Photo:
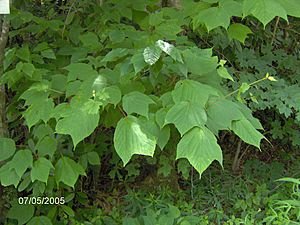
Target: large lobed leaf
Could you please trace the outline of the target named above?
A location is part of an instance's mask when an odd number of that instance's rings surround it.
[[[176,159],[187,158],[191,165],[199,172],[200,176],[215,159],[222,165],[223,158],[221,149],[217,142],[217,139],[211,131],[205,127],[195,127],[183,136],[183,137],[178,144],[177,149],[177,154]]]
[[[139,123],[136,117],[131,116],[127,116],[119,121],[116,128],[114,136],[114,146],[118,154],[122,160],[125,166],[129,161],[131,157],[135,154],[145,155],[149,156],[153,156],[155,150],[156,144],[156,138],[144,129],[142,127]]]

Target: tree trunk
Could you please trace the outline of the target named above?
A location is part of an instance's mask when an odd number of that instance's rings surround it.
[[[0,137],[7,137],[8,135],[8,128],[6,120],[6,94],[5,87],[4,85],[0,85]],[[8,40],[9,26],[9,22],[5,16],[3,16],[1,25],[0,48],[0,79],[2,76],[4,71],[3,70],[3,64],[5,53],[5,48]]]
[[[9,27],[10,26],[9,22],[5,16],[2,16],[2,18],[0,18],[0,25],[1,29],[0,38],[0,78],[1,78],[4,72],[3,63],[5,55],[5,48],[7,44],[8,39]],[[0,138],[9,136],[8,128],[6,118],[6,94],[5,87],[4,85],[0,85]],[[4,218],[4,207],[5,201],[3,198],[3,188],[0,183],[0,224],[2,224],[3,223],[2,218]],[[0,166],[2,165],[0,162]],[[0,151],[2,150],[1,148]]]

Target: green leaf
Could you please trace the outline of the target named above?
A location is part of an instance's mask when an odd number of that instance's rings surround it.
[[[28,46],[29,45],[26,45],[21,48],[17,50],[16,56],[21,59],[28,62],[30,61],[30,52]]]
[[[236,120],[240,120],[244,118],[244,115],[240,112],[239,107],[238,105],[233,102],[226,99],[213,99],[208,105],[207,112],[208,116],[213,123],[214,123],[218,130],[224,130],[231,129],[231,127],[232,121]]]
[[[264,137],[261,133],[257,131],[249,121],[250,120],[244,119],[240,119],[242,120],[234,121],[232,123],[232,129],[236,135],[238,135],[241,139],[247,143],[255,146],[260,149],[260,142]]]
[[[219,67],[217,70],[218,75],[221,77],[228,79],[232,81],[234,81],[234,80],[231,75],[230,75],[225,67]]]
[[[16,201],[9,210],[7,216],[8,218],[17,220],[18,221],[18,225],[22,225],[28,222],[34,215],[35,208],[33,205],[27,204],[18,204]]]
[[[122,94],[120,88],[117,86],[108,86],[110,87],[105,87],[102,91],[96,94],[100,101],[102,101],[106,104],[108,104],[109,103],[114,105],[115,107],[121,100],[121,98]]]
[[[114,61],[121,58],[125,56],[129,53],[128,49],[121,48],[117,48],[112,50],[102,59],[102,62],[107,62]]]
[[[230,24],[230,20],[232,16],[240,16],[241,14],[241,4],[235,1],[231,0],[226,0],[228,1],[221,1],[219,2],[219,6],[215,7],[211,7],[207,9],[201,10],[193,19],[193,21],[194,29],[198,27],[200,25],[204,23],[208,31],[210,31],[218,27],[224,27],[226,30]]]
[[[97,71],[94,70],[91,65],[83,63],[73,63],[63,68],[69,71],[68,78],[68,82],[73,81],[77,79],[84,80],[86,80],[92,77],[96,77],[98,75]]]
[[[81,175],[85,175],[85,173],[83,167],[79,164],[77,163],[73,160],[68,157],[62,156],[58,161],[55,166],[55,178],[58,185],[60,181],[61,182],[69,186],[74,188],[74,186],[80,174]]]
[[[25,172],[28,168],[32,167],[33,159],[33,158],[32,154],[30,150],[19,150],[14,156],[12,160],[11,159],[11,163],[10,167],[15,169],[16,172],[19,177],[21,177]]]
[[[74,144],[74,149],[80,141],[89,136],[95,130],[98,125],[99,119],[100,118],[99,113],[99,104],[92,100],[88,100],[90,101],[75,103],[68,106],[63,109],[61,118],[58,121],[56,125],[56,132],[60,134],[66,134],[71,136]]]
[[[183,51],[183,56],[189,72],[196,75],[203,75],[208,73],[211,72],[217,68],[218,64],[218,58],[216,57],[211,57],[212,53],[211,49],[200,49],[193,48]]]
[[[92,165],[100,165],[100,159],[98,153],[93,151],[94,152],[91,152],[87,153],[88,162]]]
[[[15,153],[16,149],[15,143],[13,139],[7,138],[0,138],[0,161],[3,161],[11,157]]]
[[[96,50],[100,50],[101,48],[98,37],[95,33],[91,32],[88,32],[84,34],[79,36],[79,40],[83,43],[83,47],[84,46],[96,51]]]
[[[160,48],[156,47],[147,47],[146,49],[145,47],[143,54],[145,62],[150,65],[154,65],[159,59],[161,55],[161,51],[162,52]]]
[[[16,172],[12,165],[11,166],[12,162],[10,161],[8,162],[0,168],[0,178],[2,186],[3,186],[7,187],[5,186],[14,185],[16,188],[21,178]]]
[[[245,40],[249,34],[252,34],[252,32],[250,28],[249,27],[239,23],[234,23],[236,24],[231,24],[227,31],[228,33],[228,37],[231,39],[235,39],[239,41],[244,44]]]
[[[32,77],[33,73],[35,72],[35,68],[33,64],[29,63],[24,63],[22,69],[23,72],[30,77]]]
[[[64,205],[61,205],[61,207],[63,210],[68,216],[69,217],[74,217],[75,215],[75,214],[72,208],[68,206]]]
[[[33,182],[36,180],[38,180],[47,184],[48,179],[51,167],[52,168],[54,168],[51,162],[47,159],[43,157],[42,157],[33,163],[33,166],[31,172],[31,181]]]
[[[137,91],[133,91],[123,96],[123,108],[127,114],[129,114],[136,113],[145,117],[148,118],[149,104],[155,104],[155,102],[148,96],[142,93]]]
[[[52,225],[52,223],[50,219],[48,217],[44,216],[37,216],[39,217],[35,217],[30,220],[28,224],[27,222],[27,225]]]
[[[288,15],[296,17],[300,17],[300,1],[296,0],[277,0],[282,6],[286,11]]]
[[[40,157],[48,155],[51,159],[52,158],[57,148],[57,143],[56,139],[48,136],[46,136],[38,142],[35,148],[38,150],[38,154]]]
[[[173,123],[176,127],[182,136],[193,127],[197,126],[201,127],[205,124],[207,120],[207,116],[203,106],[200,105],[194,102],[183,101],[174,105],[168,112],[165,119],[165,124]]]
[[[42,51],[41,50],[41,55],[45,58],[52,59],[56,59],[56,57],[54,51],[51,49],[47,49]]]
[[[164,41],[160,40],[159,39],[156,43],[157,46],[164,52],[170,56],[171,56],[171,58],[178,62],[183,63],[183,61],[180,51],[172,45]]]
[[[196,127],[190,131],[186,134],[183,137],[178,144],[177,149],[177,154],[176,159],[187,158],[191,165],[199,172],[200,176],[208,167],[215,159],[222,165],[223,158],[221,149],[217,142],[217,140],[214,135],[211,131],[204,127],[200,128]]]
[[[172,92],[172,96],[175,103],[179,103],[183,101],[187,101],[194,102],[201,105],[203,107],[205,107],[209,97],[212,95],[214,95],[218,96],[218,91],[210,86],[191,80],[182,80],[184,81],[180,81],[176,84],[174,92],[173,90]]]
[[[133,154],[137,154],[151,156],[153,156],[155,149],[156,145],[156,141],[154,137],[144,131],[136,118],[132,116],[128,116],[120,120],[117,125],[114,136],[114,146],[118,155],[119,155],[125,165],[128,163]]]
[[[256,1],[250,0],[245,0],[243,4],[243,16],[245,17],[249,15],[253,15],[255,17],[261,22],[262,22],[264,27],[272,20],[277,16],[278,16],[286,20],[287,20],[287,13],[283,6],[276,1],[272,0],[254,0]]]
[[[131,59],[131,64],[132,62],[135,72],[135,74],[139,73],[142,70],[147,66],[147,64],[144,59],[143,53],[141,52],[137,52],[139,53],[134,54]]]
[[[48,98],[36,104],[31,105],[23,114],[26,121],[27,125],[29,128],[29,129],[36,124],[41,120],[43,120],[46,124],[50,118],[51,113],[54,108],[54,104],[52,99],[48,99]]]
[[[162,128],[160,128],[156,122],[155,116],[154,114],[150,114],[150,118],[148,119],[142,117],[138,118],[139,125],[140,123],[141,125],[143,130],[151,135],[156,138],[157,142],[157,144],[160,148],[162,151],[164,147],[165,147],[169,140],[170,136],[170,127],[168,126],[166,126]]]

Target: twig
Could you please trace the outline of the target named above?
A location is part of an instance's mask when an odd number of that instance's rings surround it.
[[[274,28],[273,35],[271,41],[271,45],[273,45],[273,43],[276,37],[276,34],[278,27],[280,19],[280,18],[278,15],[276,18],[276,22]]]

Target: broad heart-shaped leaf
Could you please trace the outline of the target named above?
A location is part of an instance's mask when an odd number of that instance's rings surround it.
[[[54,108],[54,104],[52,99],[48,98],[46,98],[36,104],[31,105],[23,114],[26,121],[27,125],[29,128],[30,129],[33,125],[37,124],[40,120],[44,121],[46,124],[50,117],[51,113]]]
[[[39,217],[35,217],[30,220],[27,224],[28,225],[52,225],[52,223],[50,219],[48,217],[44,216],[37,216]]]
[[[208,31],[209,31],[221,26],[227,29],[230,24],[230,18],[233,16],[240,16],[241,14],[241,8],[242,8],[241,4],[235,1],[231,0],[228,0],[224,1],[220,1],[218,7],[211,7],[207,9],[202,10],[194,17],[193,21],[193,25],[194,29],[198,27],[201,24],[205,24],[206,27]]]
[[[264,129],[260,122],[257,118],[253,117],[252,112],[246,105],[240,103],[236,103],[239,107],[239,109],[243,114],[247,120],[251,123],[254,128],[257,129],[263,130]]]
[[[96,93],[97,99],[98,97],[100,101],[103,102],[103,107],[107,104],[109,103],[114,105],[116,106],[121,100],[122,93],[121,92],[120,88],[117,86],[108,86],[110,87],[106,87],[100,92]]]
[[[175,90],[172,91],[172,96],[175,103],[179,103],[183,101],[195,102],[203,107],[205,107],[209,97],[212,95],[214,95],[218,96],[218,91],[212,87],[192,80],[183,80],[176,83]]]
[[[52,168],[54,168],[51,162],[47,159],[43,157],[40,158],[32,164],[34,165],[33,166],[31,172],[31,180],[33,183],[36,179],[37,180],[41,181],[47,184],[48,179],[51,167]]]
[[[300,1],[298,0],[277,0],[282,6],[286,11],[288,15],[296,17],[300,17]]]
[[[224,130],[231,129],[231,127],[232,121],[236,120],[240,120],[246,117],[242,114],[239,109],[239,106],[235,103],[226,99],[212,99],[209,103],[207,108],[207,112],[208,116],[211,121],[211,122],[215,124],[214,127],[219,130]]]
[[[39,157],[45,156],[47,155],[51,158],[52,158],[57,148],[57,140],[55,138],[48,136],[46,136],[40,140],[39,141],[36,145],[35,147],[38,152]]]
[[[149,119],[144,118],[142,117],[138,118],[138,122],[142,127],[143,130],[155,137],[157,141],[157,145],[159,146],[162,151],[168,142],[170,137],[170,128],[169,126],[165,126],[162,128],[160,128],[156,121],[155,114],[150,114],[150,115]]]
[[[50,93],[48,91],[50,87],[50,83],[47,81],[42,80],[44,81],[34,84],[20,96],[20,99],[24,99],[25,101],[25,106],[29,106],[25,112],[23,114],[25,118],[27,124],[29,128],[30,128],[41,120],[42,120],[46,123],[50,118],[51,113],[54,107],[53,99],[49,98],[48,97]]]
[[[55,166],[55,178],[58,185],[60,181],[67,185],[73,188],[79,176],[80,175],[86,175],[84,170],[82,166],[73,160],[68,157],[62,156],[58,161]]]
[[[243,16],[253,15],[255,17],[261,22],[263,23],[264,27],[272,20],[277,16],[278,16],[286,20],[287,20],[287,13],[283,6],[280,4],[275,0],[254,0],[256,1],[250,0],[245,0],[243,4]]]
[[[24,174],[27,169],[28,168],[32,167],[33,159],[33,158],[32,154],[30,150],[19,150],[14,156],[12,160],[11,161],[10,167],[15,169],[16,172],[19,177],[20,177]]]
[[[246,37],[247,39],[248,34],[251,34],[252,32],[250,28],[249,27],[239,23],[235,23],[230,25],[227,32],[228,32],[228,37],[231,39],[235,39],[239,41],[244,44]]]
[[[156,43],[156,47],[157,45],[162,51],[171,56],[171,58],[178,62],[183,63],[182,57],[180,51],[174,46],[164,41],[160,40],[159,39]]]
[[[232,123],[232,129],[236,135],[238,135],[241,139],[247,143],[255,146],[260,149],[260,142],[264,137],[261,133],[257,131],[249,121],[250,120],[244,119],[240,119],[242,120],[234,121]]]
[[[71,136],[73,141],[74,146],[74,150],[77,144],[92,133],[98,125],[99,119],[100,118],[99,113],[99,104],[93,100],[89,99],[91,100],[85,101],[80,101],[73,103],[73,102],[65,107],[62,107],[60,119],[58,121],[56,125],[56,132],[60,134],[66,134]]]
[[[0,161],[3,161],[11,157],[15,152],[16,148],[14,140],[13,140],[9,138],[0,138]]]
[[[18,225],[22,225],[27,223],[34,215],[35,208],[33,205],[29,204],[19,204],[16,202],[14,202],[8,212],[7,217],[11,219],[15,219],[18,221]]]
[[[177,149],[177,154],[176,159],[187,158],[191,165],[199,172],[200,176],[215,159],[222,165],[223,158],[221,149],[217,142],[217,140],[213,133],[205,127],[199,128],[201,127],[196,127],[192,129],[192,130],[185,134],[178,144]]]
[[[142,52],[138,52],[136,53],[132,56],[131,60],[130,60],[133,65],[135,72],[136,75],[138,73],[147,66],[147,64],[144,59],[143,53]]]
[[[0,177],[1,185],[4,186],[14,185],[16,189],[21,177],[16,173],[15,169],[10,165],[12,164],[10,160],[9,162],[8,162],[0,168]]]
[[[186,64],[189,72],[196,75],[202,75],[211,72],[217,68],[218,64],[218,58],[216,57],[212,57],[212,51],[209,49],[204,49],[193,48],[183,51],[183,57]]]
[[[205,124],[207,120],[207,116],[203,106],[194,102],[183,101],[174,105],[168,112],[165,119],[165,124],[173,123],[176,127],[182,136],[193,127],[197,126],[201,127]]]
[[[127,114],[137,113],[138,114],[144,116],[148,118],[149,104],[155,104],[155,102],[148,96],[142,93],[137,91],[133,91],[123,96],[123,108]]]
[[[97,71],[93,70],[92,66],[88,64],[82,63],[73,63],[63,68],[69,71],[68,78],[68,82],[71,81],[78,79],[83,80],[85,80],[91,77],[97,76]]]
[[[155,46],[156,47],[149,47],[145,48],[143,54],[145,62],[150,65],[154,65],[159,59],[161,55],[162,51],[161,49]]]
[[[119,121],[116,128],[114,135],[114,146],[118,155],[119,155],[123,162],[125,166],[129,161],[131,157],[135,154],[145,155],[149,156],[153,156],[155,150],[156,144],[156,140],[153,136],[146,132],[138,122],[138,118],[131,116],[127,116]]]

